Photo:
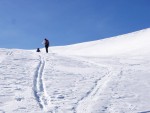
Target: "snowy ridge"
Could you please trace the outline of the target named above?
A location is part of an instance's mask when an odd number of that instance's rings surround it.
[[[150,58],[150,29],[146,29],[140,31],[106,39],[95,41],[60,47],[49,47],[49,53],[45,53],[45,48],[39,54],[33,50],[7,49],[0,49],[0,109],[0,113],[146,113],[150,112],[150,105],[148,100],[150,97]]]
[[[150,50],[146,48],[150,48],[149,41],[150,43],[150,28],[148,28],[143,30],[130,33],[123,35],[112,37],[100,40],[93,41],[87,42],[71,45],[59,47],[56,47],[52,48],[54,52],[55,51],[57,53],[72,55],[85,56],[107,56],[114,55],[127,54],[127,53],[131,54],[131,53],[135,54],[139,54],[139,49],[142,53],[146,54],[144,53],[150,52]]]

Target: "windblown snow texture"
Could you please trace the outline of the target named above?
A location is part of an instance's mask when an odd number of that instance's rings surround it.
[[[150,35],[150,29],[146,29],[140,31],[106,39],[59,47],[50,47],[49,49],[50,53],[46,53],[43,48],[39,54],[34,50],[6,49],[0,48],[0,113],[146,113],[150,112],[150,106],[149,102],[150,94]]]

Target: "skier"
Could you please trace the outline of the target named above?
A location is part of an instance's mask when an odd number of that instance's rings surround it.
[[[48,39],[45,38],[44,40],[45,50],[46,48],[46,53],[48,53],[49,42]]]

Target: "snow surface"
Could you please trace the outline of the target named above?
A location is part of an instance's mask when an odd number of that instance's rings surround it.
[[[49,48],[50,52],[47,54],[43,48],[41,53],[34,52],[37,50],[6,49],[2,48],[0,50],[0,113],[149,113],[150,111],[150,58],[150,29],[146,29],[140,31],[106,39],[83,43],[59,47],[53,47]]]

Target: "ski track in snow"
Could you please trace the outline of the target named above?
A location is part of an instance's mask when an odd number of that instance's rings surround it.
[[[74,109],[74,113],[88,113],[88,107],[90,106],[88,102],[91,100],[91,102],[94,98],[95,100],[95,97],[99,97],[100,95],[103,91],[107,85],[107,84],[110,80],[112,77],[109,75],[112,75],[111,67],[105,66],[106,65],[101,65],[97,63],[85,60],[82,59],[82,60],[91,64],[97,65],[97,66],[106,68],[108,71],[106,72],[108,73],[98,79],[99,80],[95,81],[95,85],[93,87],[90,91],[86,93],[86,95],[79,100],[78,101],[76,104],[76,106],[72,109]]]
[[[114,70],[112,66],[105,65],[89,61],[88,61],[84,59],[79,59],[81,60],[91,64],[97,65],[98,67],[102,67],[106,69],[107,71],[107,72],[104,76],[100,77],[96,82],[95,80],[95,84],[91,90],[86,93],[84,97],[83,97],[79,100],[78,101],[74,107],[73,110],[74,108],[74,113],[89,113],[93,112],[88,109],[92,106],[91,105],[89,102],[93,101],[93,103],[97,102],[98,100],[99,98],[100,100],[102,93],[103,95],[103,92],[107,86],[110,81],[114,79],[114,77],[119,76],[120,76],[121,72],[122,74],[122,69],[120,68],[117,72],[117,73],[112,70]],[[104,113],[104,112],[108,112],[107,111],[108,106],[106,102],[104,105],[103,103],[103,107],[102,105],[99,110]]]
[[[8,51],[7,54],[8,55],[10,56],[14,53],[12,51]]]
[[[48,95],[47,95],[45,87],[43,77],[43,73],[45,64],[45,60],[44,59],[41,55],[39,56],[40,58],[39,64],[35,73],[34,84],[34,94],[36,99],[39,104],[40,108],[44,110],[44,111],[48,111],[48,107],[50,103],[49,100]]]
[[[88,103],[90,99],[91,100],[95,98],[95,96],[96,98],[98,94],[99,96],[109,81],[110,79],[110,73],[107,74],[101,78],[99,79],[95,82],[95,86],[84,96],[86,97],[82,97],[81,100],[79,100],[75,109],[75,112],[73,113],[87,113],[88,112],[87,109],[89,107]],[[79,110],[77,109],[80,108]]]

